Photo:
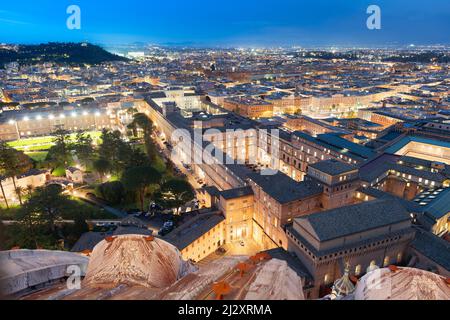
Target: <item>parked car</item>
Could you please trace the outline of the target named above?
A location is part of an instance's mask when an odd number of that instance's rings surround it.
[[[150,211],[154,212],[155,211],[162,211],[163,209],[162,207],[154,202],[152,202],[149,206]]]
[[[243,240],[240,240],[239,243],[241,246],[245,246],[245,244]]]
[[[164,226],[163,224],[163,227],[158,231],[158,235],[163,236],[171,232],[174,228],[173,224],[172,226],[166,225]]]
[[[173,221],[169,221],[171,220],[164,222],[163,227],[164,229],[165,227],[168,228],[173,227],[174,223],[173,225]]]

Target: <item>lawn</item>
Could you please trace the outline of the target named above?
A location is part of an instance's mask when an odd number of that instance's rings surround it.
[[[51,148],[54,144],[53,142],[54,138],[53,136],[46,136],[42,137],[38,137],[28,138],[8,142],[8,145],[18,150],[23,151],[36,151],[47,150]],[[97,144],[101,143],[101,139],[100,141],[101,131],[93,131],[89,132],[84,132],[89,135],[90,135],[94,142]],[[75,141],[76,135],[78,134],[74,133],[70,135],[70,140]]]
[[[56,168],[52,171],[52,175],[56,177],[61,177],[65,176],[65,167],[61,166]]]
[[[46,158],[48,152],[42,151],[40,152],[27,152],[26,154],[32,159],[37,162],[43,162]]]
[[[161,173],[165,173],[166,169],[166,165],[164,161],[160,155],[158,154],[156,158],[154,164],[153,162],[153,167]]]

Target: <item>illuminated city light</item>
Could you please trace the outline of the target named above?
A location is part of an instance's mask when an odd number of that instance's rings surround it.
[[[75,57],[79,44],[49,44],[59,50],[50,52],[45,44],[27,54],[33,64],[9,63],[1,73],[0,106],[0,139],[33,159],[33,163],[23,162],[24,172],[17,172],[17,179],[1,180],[0,206],[14,204],[30,215],[30,225],[17,223],[9,229],[3,250],[29,249],[23,258],[20,250],[7,255],[8,262],[19,264],[21,275],[34,281],[23,286],[12,273],[8,295],[25,299],[105,299],[168,297],[176,299],[294,299],[353,300],[371,275],[399,276],[411,269],[429,268],[440,272],[450,260],[434,261],[427,250],[434,247],[440,256],[448,253],[440,242],[450,233],[447,206],[450,195],[449,129],[450,99],[448,82],[450,46],[425,51],[424,57],[409,50],[328,48],[311,50],[306,48],[182,49],[136,45],[111,49],[131,59],[88,65],[98,59]],[[60,184],[62,188],[50,189],[67,197],[51,217],[33,203],[51,208],[47,184]],[[439,286],[416,293],[432,297],[438,288],[448,289],[450,278],[435,274]],[[88,215],[80,215],[75,203],[88,200]],[[310,274],[306,279],[293,269],[304,262]],[[0,163],[14,162],[13,153],[2,152]],[[415,297],[416,291],[400,289],[401,297]],[[158,236],[147,229],[153,218]],[[155,171],[150,166],[155,162],[168,164]],[[78,219],[89,227],[78,230]],[[49,282],[46,273],[59,273]],[[36,266],[45,273],[35,276]],[[396,297],[390,287],[387,298]],[[88,53],[93,45],[83,44]],[[166,219],[170,214],[183,219]],[[81,63],[64,64],[73,59]]]

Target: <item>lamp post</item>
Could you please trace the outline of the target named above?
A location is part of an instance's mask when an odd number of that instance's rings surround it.
[[[98,111],[97,110],[94,114],[94,124],[96,131],[97,129],[97,116],[100,116],[100,112]]]
[[[17,138],[17,140],[20,140],[20,135],[17,121],[15,120],[10,120],[9,123],[10,125],[14,125],[15,127]]]

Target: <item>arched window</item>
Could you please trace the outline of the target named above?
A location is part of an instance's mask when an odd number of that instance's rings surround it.
[[[387,255],[384,259],[383,264],[384,267],[388,266],[390,263],[390,257],[388,256]]]

